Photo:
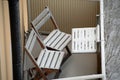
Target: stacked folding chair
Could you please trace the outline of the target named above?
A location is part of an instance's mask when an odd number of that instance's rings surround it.
[[[27,53],[29,58],[32,62],[34,67],[32,68],[30,68],[30,72],[32,76],[32,79],[39,80],[49,80],[48,77],[49,74],[54,72],[56,73],[55,78],[57,78],[58,77],[60,72],[61,72],[61,66],[67,59],[71,54],[71,53],[68,47],[67,46],[68,44],[71,40],[71,35],[60,31],[57,24],[56,24],[55,20],[50,11],[48,7],[46,7],[41,13],[42,14],[38,15],[38,17],[34,18],[36,19],[32,21],[32,29],[29,36],[25,46],[25,50],[26,52],[24,53]],[[49,19],[51,19],[55,27],[55,29],[43,40],[42,41],[41,36],[38,31]],[[65,52],[63,52],[63,50],[65,47],[68,52],[67,56],[66,54],[65,56]],[[36,52],[38,55],[39,56],[35,56]]]

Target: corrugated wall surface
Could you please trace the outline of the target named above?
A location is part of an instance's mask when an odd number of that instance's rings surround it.
[[[79,27],[94,26],[96,25],[96,14],[99,13],[99,9],[98,2],[96,2],[85,0],[28,0],[30,4],[28,5],[29,7],[29,22],[30,22],[43,10],[46,5],[48,5],[53,14],[53,15],[55,18],[61,30],[66,32],[71,33],[71,28],[75,27]],[[49,23],[44,26],[47,26],[43,29],[48,31],[51,29],[52,29],[50,22],[47,22]]]

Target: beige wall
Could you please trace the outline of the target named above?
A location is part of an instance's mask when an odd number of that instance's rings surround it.
[[[0,25],[1,23],[0,30],[0,39],[1,37],[0,42],[1,53],[0,55],[1,59],[0,57],[1,65],[1,80],[12,80],[12,64],[11,49],[11,45],[10,32],[9,17],[9,16],[8,1],[6,0],[0,0]]]
[[[93,2],[94,1],[82,0],[29,0],[27,1],[31,4],[27,5],[29,6],[29,23],[43,10],[46,5],[48,5],[54,16],[61,30],[69,33],[71,32],[71,28],[78,27],[94,26],[96,26],[96,14],[100,13],[99,12],[99,6],[97,1]],[[51,29],[47,27],[51,27],[50,23],[48,23],[44,29],[48,31]]]
[[[24,43],[25,45],[24,38],[24,32],[28,30],[28,18],[27,13],[28,15],[27,10],[27,0],[20,0],[19,3],[20,3],[19,8],[20,6],[20,26],[21,38],[21,42],[22,54],[21,52],[22,60],[21,58],[22,61],[22,65],[24,62],[23,63],[24,59]]]
[[[13,80],[12,73],[12,60],[11,47],[11,43],[10,28],[9,16],[9,12],[8,1],[6,0],[0,0],[0,80]],[[24,30],[27,30],[28,26],[26,25],[28,24],[27,21],[28,21],[27,18],[27,5],[26,0],[20,0],[20,25],[21,35],[21,39],[22,45],[21,43],[22,49],[23,51],[24,41]],[[24,52],[20,53],[23,54],[23,53]]]

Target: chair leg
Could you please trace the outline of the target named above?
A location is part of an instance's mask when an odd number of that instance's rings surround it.
[[[69,54],[70,56],[71,54],[71,52],[69,48],[68,47],[67,45],[66,47],[65,47],[67,51]]]
[[[40,79],[44,80],[48,80],[47,76],[42,72],[38,70],[40,69],[36,69],[37,73],[36,72],[35,79],[33,80],[42,80]]]
[[[33,72],[37,69],[34,67],[30,69],[29,68],[28,72],[32,80],[35,76],[35,72]]]
[[[46,76],[46,78],[39,73],[36,73],[36,74],[33,80],[48,80]]]
[[[42,69],[46,72],[44,72],[45,76],[47,76],[53,72],[55,72],[56,73],[54,77],[54,78],[58,78],[60,74],[61,70],[54,70],[46,69]]]
[[[31,79],[29,80],[40,80],[45,77],[43,76],[38,72],[35,72],[36,70],[35,66],[34,68],[28,70],[28,72],[31,77]],[[43,79],[46,80],[48,79]]]
[[[45,73],[44,73],[46,76],[52,73],[54,70],[46,69],[45,68]]]
[[[70,50],[69,49],[67,45],[66,47],[65,47],[67,52],[68,52],[64,59],[63,60],[62,64],[64,64],[65,61],[72,55]]]
[[[41,77],[39,73],[36,73],[35,77],[33,77],[35,78],[31,80],[39,80],[43,77],[42,76]]]
[[[55,75],[55,79],[58,78],[61,72],[61,69],[57,70],[57,71]]]

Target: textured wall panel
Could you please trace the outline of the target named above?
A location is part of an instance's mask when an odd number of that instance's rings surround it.
[[[120,80],[120,0],[114,0],[116,1],[110,0],[105,0],[104,3],[104,9],[105,19],[104,17],[105,25],[105,33],[106,45],[105,47],[106,51],[105,49],[106,55],[106,66],[107,80]]]
[[[30,21],[29,22],[33,20],[44,8],[47,4],[48,5],[54,16],[59,26],[62,31],[69,32],[69,33],[71,32],[71,28],[74,27],[79,27],[94,26],[96,25],[96,14],[99,13],[99,9],[98,2],[94,2],[85,0],[28,0],[30,1],[29,12],[30,16],[29,14]],[[50,22],[49,22],[44,26],[47,26],[43,29],[48,31],[48,30],[52,29],[52,26]]]

